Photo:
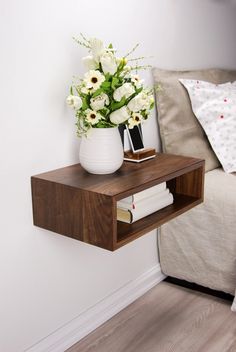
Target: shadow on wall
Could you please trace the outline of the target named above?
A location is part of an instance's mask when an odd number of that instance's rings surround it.
[[[213,2],[218,3],[223,5],[227,5],[226,6],[228,5],[231,6],[236,7],[236,0],[212,0]]]

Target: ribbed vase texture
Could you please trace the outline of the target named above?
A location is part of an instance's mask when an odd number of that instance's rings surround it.
[[[81,141],[80,148],[80,154],[79,152],[81,166],[90,173],[95,174],[109,174],[114,172],[120,168],[123,162],[123,147],[119,131],[117,127],[113,128],[92,128],[92,130],[87,137],[83,136]]]

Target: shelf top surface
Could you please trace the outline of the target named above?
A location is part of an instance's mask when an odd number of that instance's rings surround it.
[[[190,157],[158,153],[154,159],[147,160],[140,163],[124,162],[121,168],[113,174],[105,175],[98,175],[90,174],[82,168],[80,164],[76,164],[33,176],[35,178],[65,185],[79,189],[85,190],[119,198],[144,190],[144,189],[178,176],[199,167],[204,165],[204,160]]]

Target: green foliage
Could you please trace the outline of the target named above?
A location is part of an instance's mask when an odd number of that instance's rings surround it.
[[[112,89],[114,90],[118,87],[119,83],[119,79],[118,78],[114,76],[112,79],[111,86]]]
[[[79,84],[76,84],[70,87],[70,95],[76,95],[80,97],[82,101],[82,106],[80,105],[80,101],[75,99],[75,106],[80,106],[75,112],[77,131],[78,136],[84,135],[91,127],[96,128],[105,128],[117,126],[110,121],[110,114],[115,111],[125,106],[126,106],[126,114],[130,117],[132,117],[132,112],[129,107],[133,105],[132,104],[128,106],[129,102],[140,93],[144,93],[140,99],[145,98],[147,103],[143,104],[144,109],[139,111],[144,120],[148,118],[150,110],[153,108],[154,104],[152,97],[154,90],[160,90],[159,86],[149,90],[143,87],[141,83],[137,81],[131,73],[134,70],[148,69],[151,66],[147,65],[142,66],[137,64],[138,61],[144,59],[144,57],[132,58],[126,59],[131,56],[138,46],[137,43],[123,58],[115,59],[115,50],[111,43],[105,48],[104,46],[104,52],[109,53],[108,58],[108,67],[109,65],[109,58],[112,57],[116,64],[116,71],[114,74],[108,73],[104,74],[101,62],[96,59],[95,61],[95,72],[97,72],[97,84],[91,80],[88,85],[86,79],[88,78],[81,79]],[[126,82],[134,87],[134,93],[127,98],[126,99],[127,94],[119,101],[115,101],[114,96],[114,92],[117,88],[122,87]],[[82,34],[80,34],[80,38],[73,38],[78,44],[88,49],[90,53],[96,51],[96,45],[100,48],[102,44],[101,41],[97,40],[95,47],[91,48],[95,40],[91,41]],[[97,107],[101,106],[101,109],[93,112],[99,117],[99,121],[95,125],[91,125],[89,114],[91,114],[92,106],[96,109],[95,106],[96,102],[94,101],[91,107],[91,99],[101,96],[97,103]],[[131,67],[127,65],[128,61],[137,63],[136,65]],[[91,89],[91,82],[95,85]],[[86,92],[86,87],[89,87],[88,92]],[[99,80],[101,80],[102,84],[99,84]],[[122,88],[127,90],[127,87]],[[149,105],[148,109],[145,107]]]
[[[103,109],[99,110],[100,114],[105,117],[108,116],[108,115],[110,111],[108,108],[104,107]]]
[[[76,37],[73,37],[73,41],[74,39],[79,45],[83,46],[88,49],[90,49],[90,46],[87,42],[83,41]]]
[[[150,104],[150,110],[152,110],[153,109],[155,104],[154,101]]]
[[[101,120],[93,127],[98,128],[108,128],[115,127],[115,125],[108,121]]]
[[[115,102],[113,101],[110,106],[111,106],[111,110],[112,112],[116,110],[117,110],[125,105],[126,105],[126,99],[127,98],[123,97],[120,102]]]
[[[95,91],[92,95],[92,98],[94,98],[98,96],[102,93],[103,93],[103,90],[104,89],[100,88],[99,89]]]
[[[105,81],[101,84],[101,88],[105,90],[110,89],[111,85],[111,82],[107,81]]]
[[[84,111],[88,109],[89,107],[89,98],[87,97],[82,97],[82,108],[80,108]]]
[[[108,73],[105,74],[105,79],[106,81],[110,81],[110,80],[112,77],[113,76]],[[102,69],[101,68],[101,70],[102,70]]]

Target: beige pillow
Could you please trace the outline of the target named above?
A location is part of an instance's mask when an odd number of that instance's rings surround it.
[[[209,143],[204,131],[197,120],[192,110],[190,100],[187,92],[178,80],[179,78],[188,79],[197,79],[218,84],[236,80],[236,71],[217,69],[212,69],[189,71],[172,71],[155,68],[153,68],[153,75],[155,84],[160,84],[161,90],[156,93],[158,119],[163,150],[164,152],[169,153],[202,158],[206,160],[206,172],[221,166]]]

